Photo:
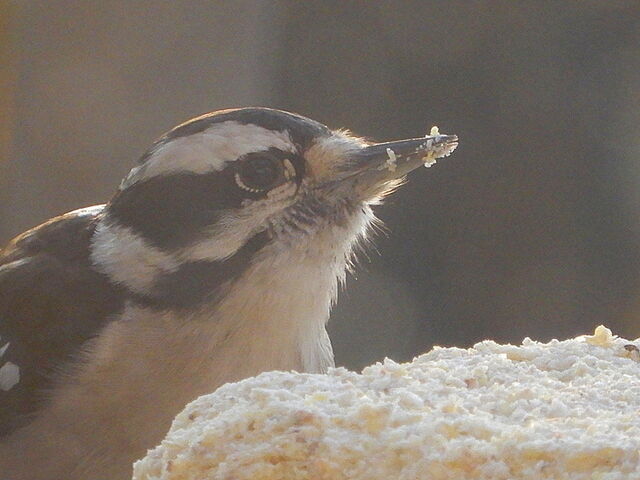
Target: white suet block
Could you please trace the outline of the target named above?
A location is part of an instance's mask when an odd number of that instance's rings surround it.
[[[567,480],[597,479],[627,480],[640,471],[640,367],[633,342],[613,336],[609,330],[599,326],[594,335],[543,344],[526,338],[520,346],[484,341],[469,349],[437,348],[404,365],[389,360],[368,367],[360,374],[337,368],[325,375],[272,372],[224,387],[191,403],[175,420],[165,440],[135,465],[133,480],[195,480],[232,478],[238,480],[349,479],[368,480],[409,479],[522,480],[562,479]]]

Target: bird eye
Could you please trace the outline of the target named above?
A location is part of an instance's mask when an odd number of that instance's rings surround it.
[[[258,156],[248,156],[239,160],[240,163],[235,175],[235,180],[239,187],[247,191],[256,193],[268,190],[277,184],[283,178],[283,167],[281,159],[263,153]]]

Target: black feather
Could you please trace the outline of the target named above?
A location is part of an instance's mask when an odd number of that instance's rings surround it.
[[[0,347],[9,341],[10,345],[0,361],[0,365],[9,360],[20,367],[20,382],[8,391],[0,391],[0,436],[8,433],[25,422],[43,400],[41,392],[51,386],[52,373],[68,363],[86,341],[98,334],[110,316],[123,309],[124,291],[110,283],[108,278],[92,269],[89,260],[89,244],[96,216],[67,214],[56,218],[18,237],[0,254]]]

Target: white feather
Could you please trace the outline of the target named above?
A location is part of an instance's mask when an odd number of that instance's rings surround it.
[[[139,292],[146,292],[160,275],[177,270],[180,263],[173,256],[158,249],[149,244],[146,240],[127,227],[111,223],[110,218],[106,217],[99,222],[92,240],[91,260],[96,267],[116,282],[122,283]]]
[[[213,231],[210,236],[196,241],[191,245],[176,253],[176,257],[184,261],[190,261],[207,260],[212,261],[225,259],[234,254],[250,238],[259,231],[264,229],[268,223],[268,219],[282,210],[293,202],[296,191],[296,185],[291,182],[287,182],[281,186],[269,192],[266,199],[248,202],[240,212],[229,213],[218,220]]]

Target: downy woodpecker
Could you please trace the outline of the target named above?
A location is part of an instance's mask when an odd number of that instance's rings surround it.
[[[333,364],[332,349],[325,327],[340,282],[349,268],[354,245],[365,238],[374,218],[370,207],[397,186],[408,172],[454,150],[458,137],[443,135],[373,144],[298,115],[266,108],[244,108],[211,113],[184,123],[161,137],[142,157],[107,204],[77,210],[52,219],[14,239],[0,255],[0,436],[0,477],[4,480],[130,479],[132,462],[161,441],[175,415],[190,401],[224,384],[271,370],[323,372]]]

